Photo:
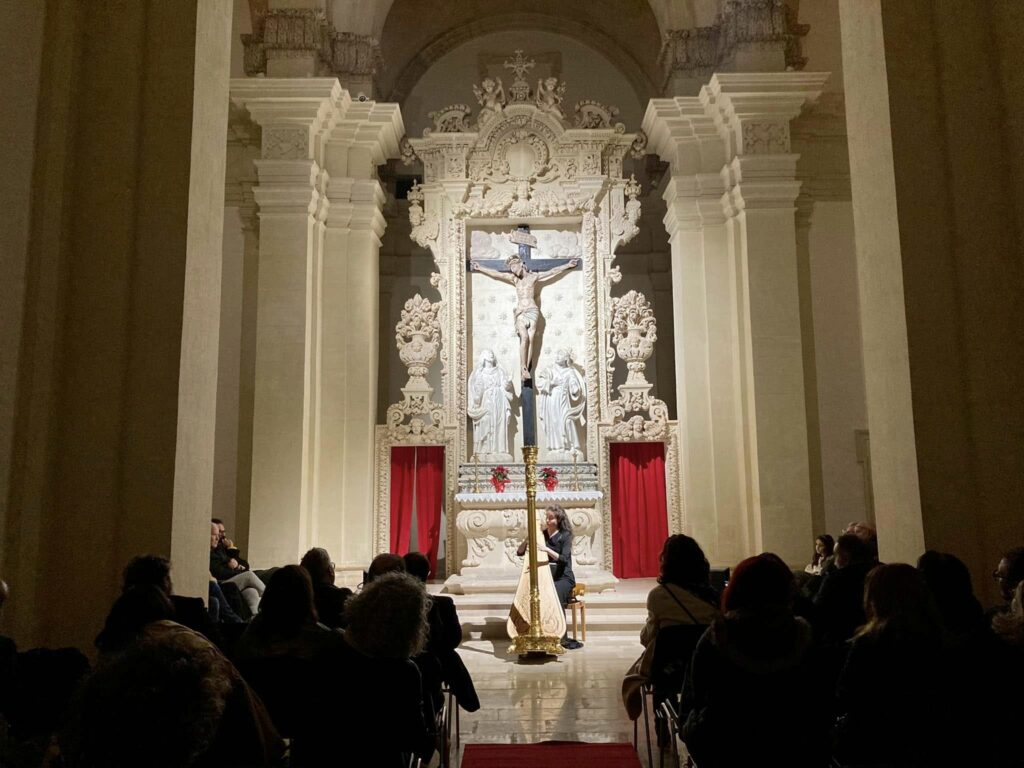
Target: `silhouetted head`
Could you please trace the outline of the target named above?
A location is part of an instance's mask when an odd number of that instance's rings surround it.
[[[155,621],[174,619],[175,611],[168,595],[160,587],[150,584],[142,584],[128,588],[114,603],[95,644],[102,653],[116,653],[132,645],[146,626]]]
[[[308,550],[299,563],[309,574],[314,584],[328,584],[333,585],[335,581],[335,565],[326,549],[318,547]]]
[[[941,631],[941,622],[933,600],[923,578],[916,568],[907,564],[899,563],[878,566],[870,572],[865,582],[864,601],[864,610],[867,621],[857,632],[857,636],[886,634],[938,639]]]
[[[430,606],[430,600],[422,583],[410,574],[390,571],[375,578],[364,586],[361,592],[349,598],[345,605],[346,627],[346,638],[356,649],[371,657],[404,659],[418,654],[425,646],[427,634],[427,616]]]
[[[311,578],[306,569],[298,565],[288,565],[278,569],[269,580],[259,605],[259,617],[264,627],[273,632],[288,634],[296,632],[303,627],[318,621],[315,605]]]
[[[722,597],[722,611],[755,610],[773,608],[786,608],[790,606],[795,591],[795,581],[790,568],[774,553],[764,553],[741,561],[733,571],[731,580]]]
[[[410,552],[403,556],[406,571],[425,584],[430,575],[430,565],[429,560],[426,556],[419,552]]]
[[[135,586],[150,585],[158,587],[168,595],[174,594],[171,579],[171,564],[167,558],[155,555],[142,555],[132,559],[124,569],[122,591],[125,591]]]
[[[1001,595],[1004,600],[1010,601],[1018,584],[1024,581],[1024,548],[1015,548],[1008,551],[1002,556],[993,575],[999,586]]]
[[[406,571],[405,562],[402,557],[396,554],[388,553],[382,553],[375,557],[371,563],[366,573],[366,582],[368,583],[385,574],[395,572],[403,573]]]
[[[838,568],[843,568],[852,564],[870,562],[873,558],[872,550],[867,542],[855,534],[847,533],[840,536],[835,545],[835,563]]]
[[[710,567],[706,557],[696,540],[684,534],[676,534],[666,538],[660,557],[660,573],[658,581],[663,584],[670,583],[685,587],[690,586],[708,586],[710,579]]]

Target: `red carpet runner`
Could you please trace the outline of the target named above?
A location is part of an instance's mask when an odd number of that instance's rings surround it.
[[[641,764],[631,744],[614,743],[544,742],[539,744],[467,744],[461,764],[462,768],[559,768],[640,768]]]

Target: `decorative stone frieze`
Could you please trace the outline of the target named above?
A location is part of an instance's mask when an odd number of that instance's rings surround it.
[[[698,86],[714,72],[733,71],[799,71],[807,64],[801,50],[801,39],[809,32],[809,25],[796,24],[796,12],[786,0],[724,0],[713,25],[686,29],[669,29],[665,33],[659,59],[664,76],[665,91],[670,91],[673,78],[680,78]]]

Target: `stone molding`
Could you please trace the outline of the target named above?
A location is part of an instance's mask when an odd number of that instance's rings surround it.
[[[677,73],[685,78],[705,79],[716,71],[730,71],[737,68],[737,54],[747,49],[759,51],[777,51],[780,64],[790,71],[801,71],[808,61],[802,56],[801,39],[809,32],[809,25],[796,24],[796,12],[786,0],[724,0],[714,24],[710,26],[666,30],[658,60],[663,72],[663,90]]]

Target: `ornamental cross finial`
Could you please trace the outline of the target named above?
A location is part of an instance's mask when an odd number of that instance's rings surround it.
[[[535,66],[535,60],[526,60],[522,54],[522,49],[515,50],[515,57],[510,59],[505,60],[504,67],[513,71],[517,79],[523,80],[527,72]]]

